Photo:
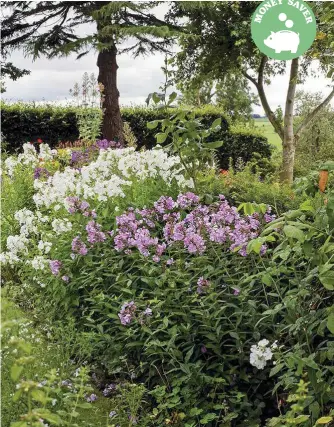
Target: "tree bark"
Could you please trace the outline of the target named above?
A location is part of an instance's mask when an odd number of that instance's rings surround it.
[[[299,59],[295,58],[291,63],[289,83],[287,95],[286,100],[284,116],[284,128],[283,151],[282,167],[280,177],[281,182],[283,182],[291,184],[293,181],[294,163],[295,155],[295,148],[296,148],[294,132],[293,123],[294,114],[293,113],[296,88],[298,75]]]
[[[267,100],[264,88],[264,71],[268,58],[263,55],[258,71],[258,79],[254,78],[243,69],[242,73],[247,79],[253,83],[257,90],[264,110],[269,120],[280,137],[283,144],[282,168],[280,176],[281,182],[293,183],[293,172],[296,146],[296,142],[307,126],[317,115],[321,110],[327,106],[334,97],[334,88],[323,102],[314,109],[303,121],[299,126],[294,133],[293,122],[293,111],[298,74],[299,64],[298,58],[292,60],[290,72],[289,84],[286,101],[284,117],[284,129],[271,109]]]
[[[117,50],[115,45],[99,52],[97,61],[97,65],[99,69],[98,82],[103,85],[103,101],[102,106],[104,113],[103,117],[102,132],[103,137],[109,140],[123,142],[123,126],[119,104],[119,92],[117,86],[117,72],[118,68],[117,61]]]

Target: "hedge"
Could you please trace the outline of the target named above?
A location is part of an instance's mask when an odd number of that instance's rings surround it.
[[[53,148],[61,142],[77,140],[79,135],[76,118],[76,107],[67,106],[65,107],[50,105],[37,106],[33,104],[20,103],[10,104],[1,102],[1,116],[2,134],[4,138],[6,151],[10,153],[17,152],[26,141],[36,141],[39,137]],[[255,151],[263,157],[270,158],[271,148],[266,138],[257,133],[251,133],[245,130],[232,130],[227,119],[218,108],[211,106],[206,106],[200,109],[195,109],[196,115],[201,116],[204,124],[209,126],[217,117],[222,118],[221,130],[210,138],[213,140],[223,140],[224,144],[218,154],[221,168],[227,169],[230,156],[235,164],[239,157],[245,162],[250,160]],[[138,148],[144,147],[151,148],[156,145],[155,140],[156,129],[152,130],[147,128],[147,122],[164,118],[166,117],[166,111],[142,107],[126,107],[121,110],[123,120],[128,122],[137,140]],[[175,113],[176,109],[169,109],[168,114]]]

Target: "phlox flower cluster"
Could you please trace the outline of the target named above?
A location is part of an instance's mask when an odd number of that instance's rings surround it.
[[[16,263],[20,260],[20,255],[28,255],[28,245],[29,241],[24,234],[20,235],[16,235],[8,236],[6,244],[7,248],[7,251],[0,254],[0,261],[3,265],[8,264],[12,265]]]
[[[203,278],[205,277],[200,277],[197,282],[197,293],[200,294],[205,293],[205,292],[210,285],[210,282],[206,279]]]
[[[89,221],[86,227],[87,235],[88,233],[87,239],[89,243],[94,244],[106,240],[106,235],[105,233],[101,231],[101,225],[92,220],[93,221]]]
[[[168,156],[162,149],[158,149],[141,152],[137,152],[132,148],[116,149],[109,148],[100,150],[97,159],[79,170],[67,166],[63,172],[57,171],[45,181],[35,180],[34,185],[36,192],[33,198],[38,207],[49,207],[55,204],[66,205],[67,197],[75,197],[87,199],[96,199],[100,201],[105,201],[112,197],[124,197],[124,186],[130,186],[133,178],[140,181],[150,177],[155,178],[161,177],[167,184],[171,184],[173,180],[177,181],[181,187],[193,185],[190,181],[185,180],[180,160],[177,156]]]
[[[130,324],[133,319],[134,319],[136,315],[137,307],[134,301],[130,301],[132,302],[127,302],[123,304],[119,313],[118,312],[118,316],[122,325],[126,325]],[[140,323],[143,323],[143,317],[152,316],[152,310],[149,306],[140,314],[139,319]]]
[[[235,207],[231,207],[224,197],[220,196],[219,202],[208,205],[199,204],[199,197],[189,192],[179,195],[176,201],[169,197],[162,196],[154,205],[153,209],[132,210],[132,208],[116,218],[117,229],[114,236],[114,242],[116,250],[130,252],[136,248],[143,256],[152,256],[157,263],[167,247],[182,247],[191,254],[203,254],[211,243],[225,245],[231,251],[235,251],[244,256],[248,255],[246,250],[248,242],[258,236],[261,228],[260,215],[241,216]],[[273,218],[268,209],[266,216],[266,222]],[[263,255],[267,249],[264,244],[260,251]],[[181,218],[181,213],[185,209],[187,214]]]
[[[263,339],[259,341],[257,345],[252,345],[251,347],[250,360],[250,364],[258,369],[264,369],[267,363],[267,361],[271,360],[273,356],[273,354],[272,350],[276,349],[277,347],[277,342],[275,341],[270,347],[269,342],[267,339]]]
[[[5,170],[9,177],[13,177],[15,170],[16,166],[20,164],[20,165],[29,166],[33,168],[41,161],[45,161],[52,160],[57,154],[57,150],[51,150],[48,145],[43,143],[39,145],[39,153],[36,149],[33,144],[27,143],[22,145],[23,153],[20,153],[17,157],[11,156],[7,158],[4,162]]]
[[[122,325],[127,325],[130,323],[134,316],[137,308],[134,302],[135,301],[132,301],[128,303],[124,303],[122,307],[120,312],[118,314],[119,317]]]
[[[72,240],[72,250],[74,254],[76,253],[82,255],[86,255],[88,252],[87,246],[85,244],[80,238],[81,237],[77,236]]]
[[[67,209],[69,213],[73,214],[77,212],[81,212],[84,216],[88,217],[90,216],[94,218],[96,217],[96,213],[95,210],[89,210],[90,206],[90,204],[86,201],[85,200],[81,201],[77,196],[70,196],[72,197],[67,197],[65,200],[65,206]]]
[[[68,219],[64,218],[65,219],[54,219],[51,224],[53,231],[58,235],[68,232],[72,229],[72,224]]]

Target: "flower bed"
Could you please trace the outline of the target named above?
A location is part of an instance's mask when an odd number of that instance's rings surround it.
[[[13,289],[15,281],[19,300],[35,308],[38,318],[51,324],[65,325],[72,321],[77,337],[89,336],[89,343],[77,347],[92,367],[92,378],[106,400],[132,391],[124,383],[131,382],[140,388],[135,410],[110,407],[112,423],[129,419],[144,426],[251,425],[288,425],[285,420],[302,418],[305,426],[310,426],[321,416],[330,413],[332,387],[331,364],[333,327],[331,323],[331,270],[333,249],[325,205],[315,207],[309,202],[277,219],[269,206],[248,203],[238,208],[230,204],[223,195],[214,197],[205,193],[195,194],[177,156],[169,156],[162,150],[137,152],[129,148],[112,147],[107,144],[75,155],[71,152],[59,154],[41,143],[37,151],[33,145],[25,145],[23,154],[4,161],[4,183],[10,188],[18,186],[23,173],[30,179],[32,192],[26,197],[30,204],[16,211],[8,233],[1,257],[4,278]],[[287,397],[288,392],[303,405],[296,413],[290,407]],[[94,405],[95,395],[88,403]]]

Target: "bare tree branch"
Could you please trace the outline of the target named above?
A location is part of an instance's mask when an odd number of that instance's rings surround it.
[[[258,87],[258,85],[256,79],[254,78],[245,71],[242,70],[241,72],[242,74],[243,75],[254,84],[257,89]]]
[[[332,90],[330,93],[324,101],[315,108],[312,112],[308,114],[302,122],[297,128],[295,132],[295,138],[299,138],[301,134],[305,129],[307,126],[316,116],[323,108],[325,108],[334,97],[334,86]]]

